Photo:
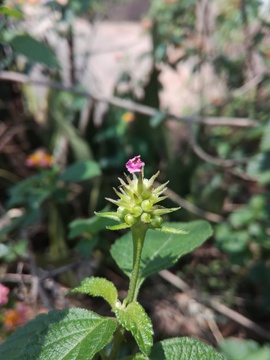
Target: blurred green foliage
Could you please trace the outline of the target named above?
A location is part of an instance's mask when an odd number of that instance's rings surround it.
[[[188,0],[177,1],[153,0],[146,16],[150,21],[149,33],[152,40],[151,65],[148,80],[143,79],[143,97],[138,99],[129,73],[122,74],[118,84],[128,85],[125,93],[120,93],[116,87],[114,95],[157,108],[156,116],[151,117],[134,112],[132,122],[125,121],[126,110],[111,105],[99,125],[94,122],[95,100],[89,112],[85,128],[81,127],[82,113],[89,104],[88,99],[80,93],[84,90],[78,84],[81,80],[77,77],[74,44],[74,22],[81,17],[93,22],[110,1],[73,1],[63,5],[56,1],[49,1],[46,6],[58,14],[54,32],[68,44],[69,56],[70,81],[75,93],[52,89],[48,92],[42,112],[33,110],[32,98],[24,87],[15,88],[6,83],[0,88],[1,102],[0,113],[4,123],[11,128],[21,121],[26,123],[25,137],[30,144],[24,155],[37,147],[44,146],[54,154],[62,169],[55,167],[35,173],[24,171],[12,162],[12,155],[4,154],[0,164],[2,169],[23,179],[14,186],[8,176],[2,181],[1,188],[5,202],[3,213],[14,207],[23,208],[24,214],[1,229],[2,242],[0,250],[1,260],[14,259],[14,254],[23,255],[26,237],[34,243],[36,236],[20,231],[48,219],[50,213],[57,217],[60,224],[50,231],[49,237],[66,240],[69,232],[70,240],[67,251],[74,245],[81,249],[79,253],[90,255],[105,224],[101,220],[85,219],[93,215],[93,210],[105,207],[103,197],[112,195],[111,186],[115,184],[115,176],[123,172],[125,160],[140,153],[150,175],[160,167],[160,180],[170,179],[170,187],[175,193],[204,210],[221,215],[224,220],[216,225],[212,245],[220,250],[220,256],[196,267],[195,280],[205,281],[205,289],[211,293],[223,292],[224,300],[233,305],[234,296],[239,295],[245,298],[248,311],[260,310],[269,315],[270,274],[269,270],[270,230],[269,186],[270,182],[270,79],[268,70],[270,59],[270,19],[261,12],[261,3],[256,0],[215,0],[201,13],[200,2]],[[224,93],[208,99],[202,87],[198,108],[191,111],[203,119],[211,116],[217,118],[216,126],[209,126],[199,123],[192,126],[192,132],[205,152],[221,160],[232,159],[230,166],[208,161],[194,153],[194,147],[185,125],[167,116],[168,109],[160,109],[160,68],[167,65],[175,72],[188,62],[192,65],[192,76],[199,77],[204,66],[210,66],[214,75],[213,85],[221,82]],[[55,50],[46,40],[33,37],[23,28],[24,18],[22,9],[17,5],[12,8],[0,6],[0,69],[8,71],[19,71],[26,75],[39,66],[50,81],[63,82],[63,76]],[[236,118],[256,119],[257,127],[218,126],[218,118]],[[194,220],[197,216],[183,209],[171,218],[176,221]],[[179,136],[169,131],[168,122],[173,120],[179,127]],[[191,109],[180,110],[190,116]],[[91,182],[85,181],[92,178],[92,170],[96,177]],[[169,56],[173,48],[177,56]],[[89,232],[93,241],[88,242]],[[22,147],[17,139],[16,146]],[[176,139],[178,146],[173,146]],[[80,189],[77,193],[78,181]],[[226,297],[226,289],[230,296]]]
[[[261,346],[256,342],[251,340],[241,340],[230,338],[232,339],[226,339],[221,342],[220,347],[223,352],[228,360],[265,360],[269,359],[270,355],[270,349],[269,345]]]

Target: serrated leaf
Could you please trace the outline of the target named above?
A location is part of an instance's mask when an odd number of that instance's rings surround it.
[[[153,331],[151,319],[149,318],[144,309],[140,304],[136,302],[132,302],[125,308],[116,308],[115,311],[118,320],[125,329],[131,332],[137,343],[140,349],[145,355],[149,355],[151,348],[153,344]]]
[[[66,168],[63,173],[59,176],[59,180],[66,181],[76,182],[88,180],[94,177],[101,175],[101,171],[99,166],[97,162],[93,161],[82,161],[74,164]]]
[[[104,278],[94,277],[90,277],[92,278],[87,278],[83,280],[79,286],[73,289],[70,293],[74,293],[79,292],[90,295],[94,297],[101,297],[105,299],[111,306],[113,309],[118,298],[118,293],[116,288],[113,283],[108,280]]]
[[[131,228],[129,227],[131,226],[125,223],[121,223],[121,224],[111,226],[107,226],[108,231],[109,230],[114,230],[112,231],[118,230],[122,230],[127,228]]]
[[[28,35],[17,35],[9,42],[10,46],[14,49],[15,52],[25,56],[30,60],[36,62],[41,63],[49,67],[59,67],[59,65],[55,55],[53,52],[46,44],[39,41]]]
[[[139,285],[149,276],[174,265],[180,257],[192,251],[206,241],[212,234],[212,229],[208,222],[201,220],[188,223],[164,223],[165,227],[171,227],[177,230],[185,231],[188,233],[184,235],[172,234],[168,234],[148,229],[142,253],[139,277]],[[114,259],[120,268],[130,277],[131,275],[133,259],[133,247],[131,233],[129,232],[116,241],[111,248],[111,254]]]
[[[27,360],[31,359],[40,360],[89,360],[109,343],[117,326],[117,322],[113,319],[100,316],[90,311],[82,309],[69,309],[49,312],[46,316],[44,313],[17,330],[14,334],[9,337],[5,343],[0,346],[0,360]]]
[[[95,212],[95,215],[99,217],[102,217],[114,220],[119,222],[119,216],[117,212]]]
[[[170,360],[174,359],[181,360],[226,360],[225,357],[218,353],[215,349],[208,345],[195,339],[186,337],[180,338],[174,338],[162,341],[154,345],[150,356],[149,357],[150,360]]]

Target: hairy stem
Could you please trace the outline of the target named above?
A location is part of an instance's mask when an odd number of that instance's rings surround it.
[[[133,244],[133,267],[130,284],[129,287],[128,295],[125,301],[126,305],[136,300],[137,296],[137,287],[139,272],[140,263],[143,246],[146,232],[148,227],[144,224],[140,224],[140,225],[137,224],[131,227],[131,228]]]

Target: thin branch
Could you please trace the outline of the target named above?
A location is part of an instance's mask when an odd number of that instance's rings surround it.
[[[214,157],[204,151],[198,143],[194,132],[192,128],[192,124],[199,123],[214,126],[226,126],[249,127],[257,127],[259,122],[245,118],[209,117],[195,115],[179,117],[165,112],[164,117],[187,123],[189,127],[190,137],[192,147],[195,154],[202,159],[217,166],[230,167],[240,164],[245,163],[247,159],[237,160],[226,160]],[[92,94],[89,92],[77,90],[73,87],[69,87],[57,82],[45,81],[31,78],[31,77],[15,72],[5,72],[0,73],[0,80],[14,81],[52,88],[59,90],[67,91],[77,95],[90,98],[96,101],[104,102],[131,111],[140,113],[152,117],[160,113],[159,110],[151,107],[116,97],[104,97]],[[252,80],[252,86],[255,86],[262,81],[262,75],[255,80]],[[248,84],[238,90],[238,94],[241,89],[242,93],[248,89]],[[225,104],[229,98],[224,99]],[[232,96],[236,96],[233,92]],[[207,105],[206,108],[210,106],[211,105]]]
[[[52,278],[58,275],[60,275],[73,269],[79,266],[82,262],[82,260],[80,259],[74,262],[63,266],[52,270],[46,271],[43,270],[43,273],[40,279],[42,281],[43,281],[48,278]]]
[[[29,259],[30,271],[33,279],[32,284],[31,294],[33,297],[33,301],[36,301],[38,294],[43,304],[47,309],[52,310],[54,309],[53,301],[52,300],[48,295],[45,290],[41,281],[40,282],[39,274],[39,270],[36,264],[34,257],[30,252],[29,255]]]
[[[191,297],[200,303],[206,305],[210,307],[214,310],[227,317],[260,336],[265,339],[270,340],[270,332],[265,329],[253,321],[244,316],[236,311],[231,309],[225,305],[218,302],[218,301],[207,298],[202,298],[198,292],[190,287],[190,286],[177,276],[169,271],[168,270],[164,270],[158,273],[161,277],[180,290],[183,291],[189,292]]]
[[[0,74],[0,80],[10,81],[39,86],[65,91],[81,96],[91,98],[97,101],[104,102],[131,111],[152,117],[160,113],[160,110],[144,105],[127,100],[112,96],[110,97],[98,96],[87,91],[83,91],[62,84],[57,82],[40,80],[41,79],[34,79],[28,76],[16,72],[2,71]],[[256,127],[259,125],[258,121],[245,118],[209,117],[201,117],[196,114],[189,116],[178,116],[168,113],[164,117],[179,121],[189,123],[200,123],[213,126],[224,126],[247,127]]]
[[[269,342],[270,340],[270,332],[265,329],[253,321],[244,316],[236,311],[231,309],[225,305],[211,299],[204,299],[202,302],[207,304],[208,305],[213,309],[231,319],[239,324],[255,333],[263,338],[268,340]]]
[[[217,214],[207,211],[204,210],[189,202],[181,197],[172,190],[168,188],[167,188],[164,194],[168,196],[173,202],[179,205],[194,214],[205,219],[215,223],[219,223],[224,220],[223,217]],[[158,186],[161,185],[157,182],[154,183]]]
[[[223,159],[215,157],[205,152],[198,143],[196,137],[195,132],[192,127],[192,124],[188,124],[189,134],[190,143],[194,152],[198,157],[207,162],[217,166],[228,167],[232,167],[236,165],[243,164],[244,164],[249,160],[247,159]]]
[[[27,274],[9,273],[5,274],[0,274],[0,281],[2,282],[19,283],[21,282],[31,284],[33,280],[33,275]]]

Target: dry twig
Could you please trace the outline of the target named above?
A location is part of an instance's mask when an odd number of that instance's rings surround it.
[[[152,107],[140,104],[127,100],[112,96],[108,97],[99,96],[86,91],[82,91],[75,88],[67,86],[57,82],[40,80],[41,79],[34,79],[21,73],[6,71],[2,71],[0,74],[0,80],[10,81],[56,89],[57,90],[67,91],[71,93],[98,101],[107,103],[131,111],[143,114],[143,115],[154,116],[160,112],[160,110]],[[258,122],[256,120],[252,120],[245,118],[229,118],[223,117],[219,118],[215,117],[203,117],[196,114],[189,116],[178,116],[168,113],[164,116],[181,122],[192,124],[190,123],[199,123],[214,126],[224,126],[247,127],[254,127],[258,126]]]
[[[186,292],[190,297],[203,304],[210,307],[214,310],[227,317],[253,332],[265,339],[270,340],[270,332],[246,317],[231,309],[225,305],[215,300],[203,298],[195,289],[193,289],[186,283],[177,276],[167,270],[164,270],[158,273],[161,277],[180,290]]]
[[[208,220],[215,223],[220,223],[223,219],[223,217],[217,214],[207,211],[204,210],[189,202],[181,197],[172,190],[168,188],[167,188],[164,193],[166,195],[174,202],[192,213],[198,216]],[[154,183],[158,186],[161,185],[157,182]]]

